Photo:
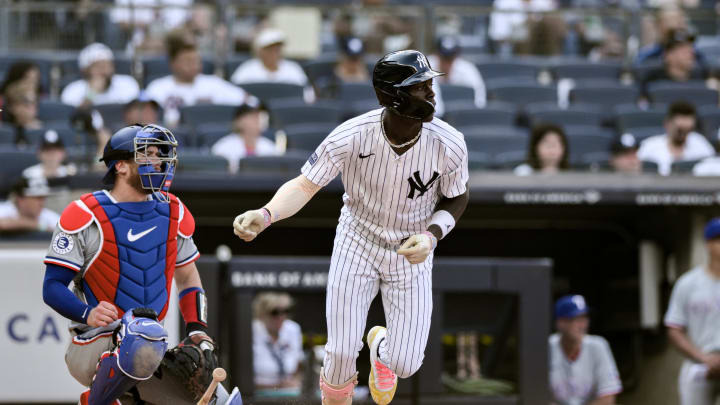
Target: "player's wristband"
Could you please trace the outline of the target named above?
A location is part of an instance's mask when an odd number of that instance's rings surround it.
[[[439,210],[434,212],[431,218],[429,225],[436,225],[439,227],[442,234],[441,239],[445,237],[454,227],[456,222],[453,216],[447,211],[443,210]]]
[[[264,207],[262,207],[261,210],[261,212],[264,218],[265,224],[265,228],[266,228],[271,225],[272,221],[272,217],[271,213],[268,208]]]
[[[434,250],[436,247],[438,243],[438,240],[436,236],[429,231],[424,231],[423,234],[426,234],[429,238],[431,242],[431,250]]]
[[[179,297],[180,310],[184,319],[188,330],[194,324],[200,325],[203,327],[207,327],[207,301],[203,289],[198,287],[191,287],[180,292]]]

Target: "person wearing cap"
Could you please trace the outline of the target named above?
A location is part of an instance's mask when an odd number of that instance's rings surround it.
[[[280,30],[273,28],[268,28],[259,32],[255,38],[252,45],[256,57],[245,62],[239,66],[231,76],[231,81],[238,85],[264,82],[285,83],[308,86],[308,78],[299,64],[283,58],[283,49],[287,36]],[[315,99],[311,88],[307,86],[305,97],[307,102]]]
[[[56,178],[62,178],[75,175],[77,171],[76,167],[73,163],[63,164],[67,156],[65,145],[56,130],[51,129],[47,129],[44,134],[37,152],[37,156],[40,163],[29,167],[23,170],[23,176],[30,178],[43,177],[47,179]]]
[[[126,104],[124,111],[124,121],[125,125],[131,125],[137,123],[142,123],[146,124],[158,122],[160,121],[160,105],[155,100],[151,99],[142,91],[137,98]]]
[[[610,165],[614,172],[626,174],[639,174],[642,170],[642,163],[638,157],[638,150],[639,144],[635,136],[629,133],[625,133],[616,138],[611,145],[610,150],[611,156],[610,161]]]
[[[50,192],[46,179],[42,177],[33,178],[21,177],[13,186],[11,190],[11,198],[4,202],[0,202],[0,232],[31,231],[53,231],[61,216],[45,207],[45,201]]]
[[[448,35],[437,38],[436,53],[427,57],[432,66],[447,74],[438,78],[437,83],[441,84],[443,83],[473,88],[475,93],[475,106],[481,108],[485,106],[486,102],[486,88],[482,76],[476,66],[471,62],[465,59],[460,56],[461,50],[459,39],[455,36]]]
[[[338,81],[342,83],[370,83],[370,78],[367,66],[363,58],[365,54],[365,46],[362,40],[356,37],[349,37],[340,40],[340,49],[341,53],[334,70],[334,73]]]
[[[94,43],[85,47],[78,56],[78,65],[83,74],[83,78],[72,82],[66,86],[61,95],[61,102],[77,107],[106,104],[126,103],[137,97],[140,89],[136,80],[129,75],[115,74],[113,50],[101,43]]]
[[[695,108],[692,104],[682,101],[676,101],[669,106],[664,123],[666,133],[649,137],[641,142],[638,152],[638,157],[643,161],[650,161],[658,164],[658,171],[662,176],[671,174],[672,163],[678,161],[699,160],[715,155],[715,150],[705,137],[695,131],[697,120],[697,114]]]
[[[678,385],[681,405],[713,405],[720,397],[720,308],[717,304],[720,293],[720,218],[713,218],[705,225],[704,236],[708,259],[706,264],[695,267],[678,278],[673,288],[664,321],[670,342],[685,358],[679,374]]]
[[[229,162],[229,172],[236,173],[239,168],[239,163],[241,159],[247,156],[269,156],[278,155],[279,153],[274,142],[269,139],[262,136],[263,128],[267,119],[267,113],[259,107],[257,103],[253,104],[249,103],[241,106],[237,109],[232,124],[232,133],[220,138],[211,148],[211,153],[224,158]]]
[[[589,322],[587,305],[583,295],[565,295],[556,301],[554,314],[557,332],[549,337],[550,369],[550,383],[555,405],[597,405],[614,404],[616,395],[622,391],[622,386],[612,352],[604,337],[587,334]]]
[[[201,104],[215,104],[240,105],[248,100],[248,95],[244,90],[217,76],[202,73],[202,61],[196,45],[193,41],[189,40],[183,32],[177,31],[167,36],[167,45],[171,74],[154,80],[148,84],[146,91],[147,97],[155,101],[163,108],[165,124],[174,128],[179,122],[179,107]]]

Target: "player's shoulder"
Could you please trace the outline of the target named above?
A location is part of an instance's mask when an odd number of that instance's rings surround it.
[[[704,269],[702,266],[698,266],[681,275],[677,280],[675,284],[675,288],[683,288],[688,287],[692,288],[706,281],[705,278],[706,277]]]
[[[186,239],[191,238],[194,232],[195,228],[195,222],[194,218],[192,214],[185,204],[175,195],[171,193],[168,193],[170,198],[178,202],[178,235]]]
[[[583,344],[593,348],[604,349],[610,347],[607,341],[604,337],[597,335],[593,335],[587,334],[583,339]]]
[[[93,223],[94,215],[90,209],[82,199],[75,200],[68,204],[61,214],[58,223],[58,228],[65,233],[72,234],[78,233],[90,226]]]
[[[429,134],[434,139],[435,139],[441,143],[446,147],[454,150],[461,149],[466,149],[465,145],[464,136],[463,134],[451,125],[439,118],[435,117],[431,122],[425,124]]]
[[[138,87],[138,83],[136,79],[129,75],[119,74],[114,74],[112,78],[113,84],[120,86],[137,87]]]
[[[333,140],[343,139],[349,136],[363,134],[363,130],[369,126],[380,125],[382,109],[376,109],[349,119],[339,125],[330,133],[329,138]]]
[[[147,92],[160,91],[166,90],[174,86],[174,83],[172,75],[165,75],[167,76],[160,77],[151,81],[147,86],[146,90]]]

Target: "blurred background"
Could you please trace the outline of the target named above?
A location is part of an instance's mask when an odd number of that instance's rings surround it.
[[[250,403],[317,404],[317,375],[325,341],[324,286],[343,189],[337,178],[296,216],[275,225],[250,245],[240,243],[229,226],[237,213],[263,205],[282,183],[293,177],[322,139],[341,121],[379,107],[370,82],[374,63],[386,52],[411,48],[426,52],[434,69],[449,73],[435,82],[438,116],[464,133],[469,154],[471,203],[455,230],[437,248],[435,312],[425,364],[417,377],[400,383],[397,403],[550,404],[548,335],[554,331],[553,301],[564,294],[583,294],[590,309],[590,332],[609,341],[623,386],[619,404],[676,404],[680,357],[667,340],[662,320],[676,278],[707,259],[702,231],[707,220],[720,213],[718,78],[720,74],[720,6],[710,0],[288,0],[224,1],[178,0],[28,1],[0,0],[0,201],[0,269],[8,278],[0,287],[0,352],[6,366],[0,372],[0,403],[74,403],[82,389],[66,372],[62,357],[68,341],[67,322],[41,302],[42,260],[59,212],[82,193],[99,188],[104,166],[96,160],[112,132],[131,123],[159,123],[171,128],[179,141],[179,164],[172,190],[192,211],[198,224],[194,239],[204,257],[198,263],[210,301],[211,326],[220,343],[222,362]],[[292,321],[281,369],[292,370],[278,377],[274,357],[254,346],[273,333]],[[356,403],[367,403],[367,349],[358,361],[361,374]],[[382,305],[376,299],[369,319],[382,322]],[[181,334],[177,312],[170,328]]]

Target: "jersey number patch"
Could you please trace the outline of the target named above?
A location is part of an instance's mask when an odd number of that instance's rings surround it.
[[[432,183],[436,181],[439,176],[438,172],[434,171],[432,176],[428,182],[424,184],[420,176],[419,171],[415,171],[413,176],[409,177],[408,180],[410,187],[410,191],[407,197],[410,199],[415,199],[415,192],[416,190],[420,193],[416,196],[420,197],[426,193],[429,189],[431,187]]]

